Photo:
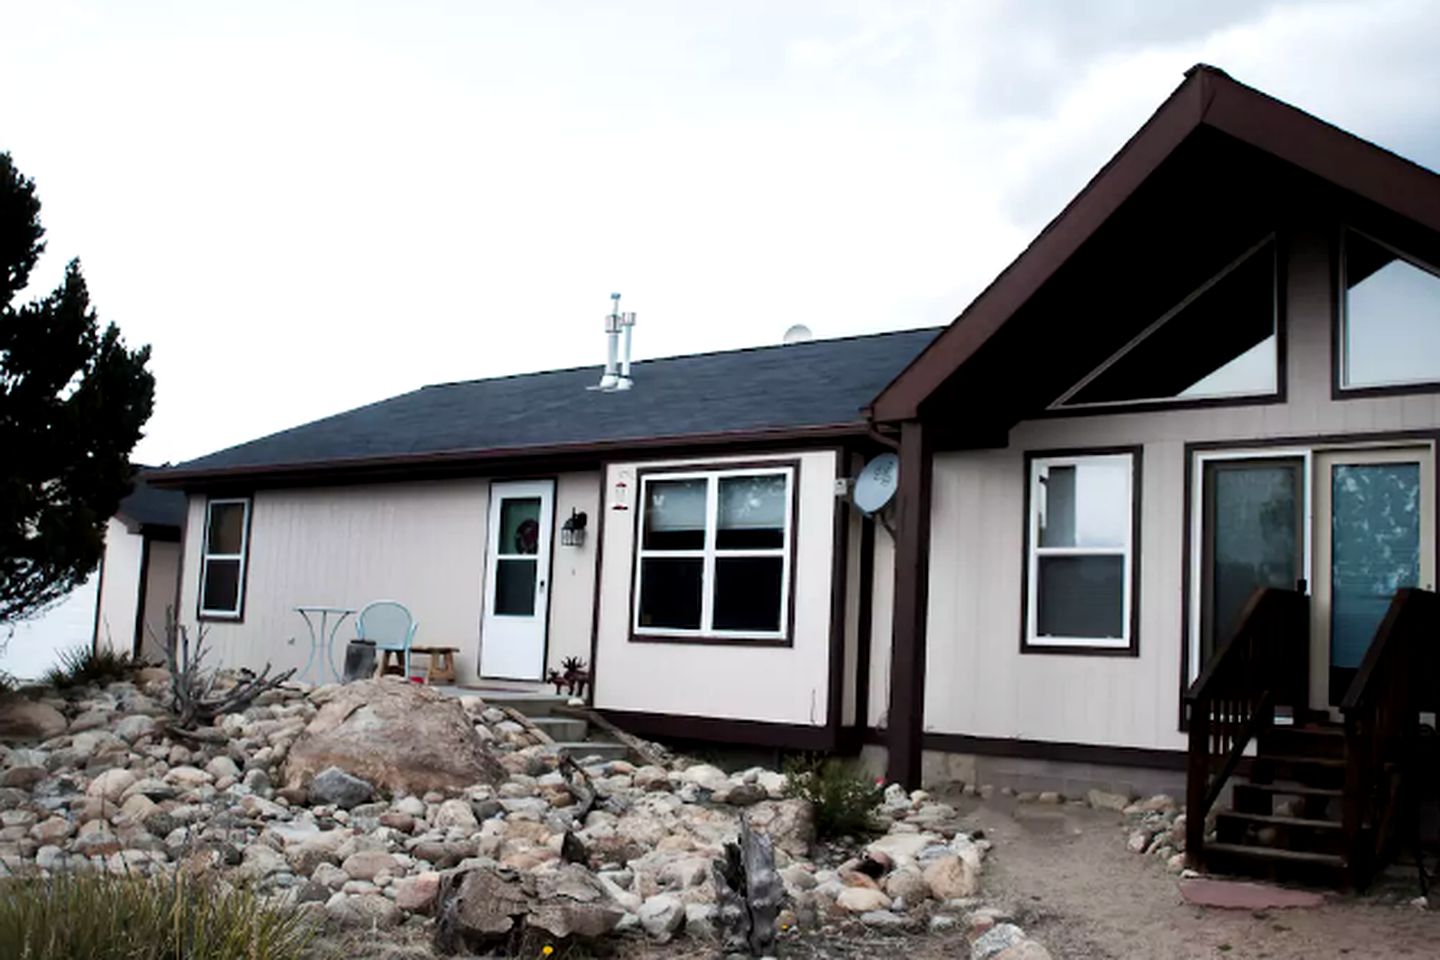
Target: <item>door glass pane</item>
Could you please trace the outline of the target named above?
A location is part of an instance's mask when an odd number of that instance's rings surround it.
[[[759,557],[717,557],[715,568],[714,628],[723,630],[775,632],[781,628],[783,558],[778,556]]]
[[[238,612],[240,561],[211,559],[204,563],[205,575],[202,596],[202,609],[207,611],[224,612]]]
[[[725,477],[719,480],[719,510],[716,546],[721,549],[750,549],[779,548],[783,546],[786,509],[787,476],[771,475]]]
[[[700,629],[701,619],[703,560],[696,558],[676,558],[661,557],[642,559],[638,622],[640,627],[667,627],[679,629]]]
[[[210,503],[207,548],[207,553],[237,555],[242,552],[245,504],[238,503]]]
[[[1130,463],[1128,457],[1118,457],[1111,459],[1097,459],[1074,465],[1039,467],[1043,504],[1040,520],[1039,543],[1040,547],[1122,547],[1126,544],[1132,506],[1128,490]]]
[[[1360,234],[1348,231],[1345,237],[1345,386],[1376,386],[1440,380],[1440,277],[1406,260]]]
[[[501,502],[497,549],[498,555],[533,555],[538,553],[540,526],[541,499],[537,497],[514,498],[506,497]]]
[[[1037,636],[1044,637],[1084,638],[1119,638],[1123,636],[1124,579],[1124,557],[1115,555],[1085,556],[1051,556],[1037,557]]]
[[[708,481],[704,478],[677,480],[656,480],[646,484],[643,549],[675,550],[690,549],[703,549],[705,540],[706,504]]]
[[[538,561],[531,559],[503,559],[496,560],[496,577],[494,611],[495,615],[530,616],[535,613]]]
[[[1294,589],[1302,575],[1300,511],[1302,504],[1302,464],[1295,463],[1243,464],[1207,464],[1205,482],[1208,577],[1202,628],[1202,663],[1230,636],[1250,595],[1259,587]]]
[[[1420,467],[1418,463],[1379,463],[1334,466],[1332,472],[1332,581],[1331,660],[1335,667],[1358,668],[1395,592],[1402,587],[1418,585],[1420,570]]]

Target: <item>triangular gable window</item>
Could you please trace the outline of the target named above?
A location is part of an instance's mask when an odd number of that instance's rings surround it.
[[[1275,243],[1272,236],[1249,250],[1138,335],[1056,402],[1054,407],[1069,407],[1272,395],[1278,391],[1278,377]]]
[[[1343,388],[1366,388],[1413,385],[1433,385],[1440,381],[1440,272],[1352,229],[1344,235],[1343,330],[1341,377]]]

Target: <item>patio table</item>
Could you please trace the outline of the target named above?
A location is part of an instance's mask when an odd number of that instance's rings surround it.
[[[310,634],[311,650],[305,666],[300,673],[300,678],[312,683],[343,682],[341,674],[334,666],[333,657],[334,640],[342,621],[355,613],[355,609],[318,605],[302,605],[295,608],[305,621]],[[315,678],[310,677],[312,666],[316,669]],[[311,618],[318,617],[318,622]],[[333,624],[329,621],[334,616]]]

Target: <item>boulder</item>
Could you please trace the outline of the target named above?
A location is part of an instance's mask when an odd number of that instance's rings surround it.
[[[66,719],[56,708],[47,703],[36,701],[17,695],[0,697],[0,742],[15,741],[43,741],[64,733],[68,726]]]
[[[559,939],[571,938],[594,939],[611,932],[623,919],[625,912],[610,896],[606,889],[589,871],[578,865],[567,864],[552,872],[535,875],[535,900],[526,920],[527,926],[542,930]]]
[[[96,776],[89,784],[86,791],[88,796],[100,798],[115,803],[120,801],[127,790],[137,782],[136,776],[128,770],[121,768],[112,768]]]
[[[666,894],[660,894],[650,898],[643,903],[638,913],[640,925],[651,937],[662,943],[668,942],[681,927],[686,919],[685,905],[676,897]]]
[[[979,889],[979,871],[969,860],[957,855],[950,854],[936,859],[925,868],[923,875],[925,884],[934,898],[941,901],[965,898],[975,896]]]
[[[994,926],[974,940],[971,949],[971,960],[992,960],[1017,945],[1027,941],[1023,930],[1011,923],[1001,923]]]
[[[388,678],[356,682],[336,689],[291,747],[284,768],[289,787],[303,786],[328,767],[338,767],[381,788],[400,793],[423,794],[429,791],[456,792],[477,783],[498,784],[506,778],[506,771],[484,745],[458,702],[428,687]]]
[[[312,803],[333,805],[345,809],[349,809],[369,801],[374,796],[374,788],[369,782],[358,777],[353,776],[336,766],[330,766],[316,774],[309,786],[309,797]]]
[[[390,928],[399,923],[402,917],[401,909],[385,896],[374,893],[351,895],[336,892],[325,904],[325,913],[340,924],[365,928]]]
[[[441,908],[441,919],[436,935],[441,952],[454,953],[463,945],[479,947],[507,938],[519,925],[530,908],[530,899],[519,873],[485,865],[464,872]]]
[[[348,876],[353,879],[373,881],[377,875],[384,873],[395,874],[398,869],[398,863],[393,856],[382,851],[361,851],[353,854],[345,859],[341,866]]]
[[[400,909],[409,912],[429,913],[434,906],[440,889],[441,875],[438,871],[428,871],[399,880],[395,886],[395,902]]]
[[[1092,788],[1087,795],[1088,803],[1092,808],[1122,812],[1130,805],[1130,797],[1125,794],[1110,792]]]
[[[852,887],[846,886],[836,899],[836,906],[851,913],[861,914],[888,909],[891,905],[891,899],[879,890],[867,887]]]
[[[752,828],[769,836],[777,849],[793,857],[807,857],[815,835],[813,808],[809,802],[801,799],[788,799],[776,801],[762,801],[749,808],[746,817]]]
[[[155,731],[158,725],[154,719],[148,716],[140,715],[130,715],[123,718],[116,723],[113,728],[115,735],[128,742],[133,742],[151,734]]]

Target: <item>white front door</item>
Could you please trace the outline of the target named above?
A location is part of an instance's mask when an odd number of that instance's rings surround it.
[[[542,680],[544,675],[554,491],[554,480],[492,483],[489,513],[485,597],[481,639],[480,675],[487,679]]]

